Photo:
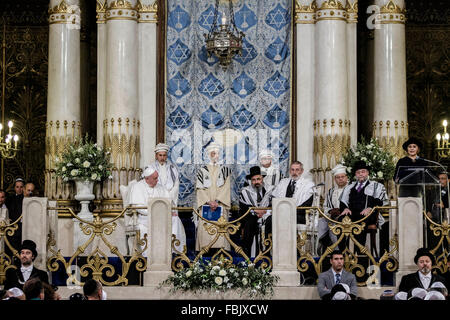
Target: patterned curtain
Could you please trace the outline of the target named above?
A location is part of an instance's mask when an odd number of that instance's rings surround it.
[[[171,146],[169,157],[177,165],[180,172],[180,182],[179,205],[188,206],[195,206],[195,184],[197,168],[208,161],[205,149],[213,140],[222,145],[221,162],[232,169],[232,202],[237,205],[239,191],[243,186],[250,167],[258,164],[258,153],[264,149],[270,149],[276,156],[275,163],[285,173],[288,167],[290,127],[292,27],[292,0],[233,0],[236,27],[245,33],[242,56],[235,56],[227,70],[223,71],[216,57],[207,57],[204,34],[208,33],[213,23],[215,4],[215,0],[168,0],[166,68],[166,143]]]

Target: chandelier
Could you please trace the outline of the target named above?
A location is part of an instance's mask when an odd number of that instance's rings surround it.
[[[449,133],[447,131],[447,127],[448,123],[447,120],[443,120],[444,133],[439,133],[436,135],[437,143],[437,147],[436,151],[438,155],[439,159],[446,158],[450,158],[450,154]]]
[[[4,158],[10,159],[15,157],[18,150],[17,146],[19,138],[17,135],[12,136],[12,132],[13,122],[9,120],[8,125],[9,129],[9,133],[5,136],[3,136],[3,126],[0,122],[0,153],[3,159]],[[13,144],[13,140],[14,142],[14,147]]]
[[[232,0],[225,0],[229,5],[228,22],[225,10],[222,13],[222,17],[220,27],[217,26],[217,22],[219,14],[219,0],[216,0],[213,24],[208,34],[204,34],[206,42],[206,48],[208,56],[209,57],[214,54],[219,60],[219,64],[225,72],[232,59],[236,54],[242,55],[242,40],[245,35],[243,32],[239,31],[235,25]]]

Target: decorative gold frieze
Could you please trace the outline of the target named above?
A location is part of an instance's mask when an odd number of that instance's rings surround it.
[[[341,161],[343,155],[350,146],[350,120],[345,120],[339,119],[336,123],[336,119],[331,119],[328,123],[327,118],[323,120],[317,120],[313,122],[314,134],[314,152],[315,166],[314,171],[330,171],[337,163]]]
[[[63,120],[57,120],[55,121],[50,121],[46,123],[45,159],[45,196],[52,200],[68,200],[73,198],[73,185],[70,183],[64,183],[60,177],[56,177],[55,172],[56,164],[69,144],[73,143],[75,139],[79,138],[81,135],[81,126],[80,122]]]
[[[319,10],[325,10],[330,9],[341,10],[345,10],[345,8],[343,4],[338,0],[330,0],[323,2]]]
[[[402,158],[405,154],[402,145],[408,138],[408,123],[404,121],[399,121],[397,120],[393,121],[394,127],[391,126],[392,122],[388,119],[386,122],[380,121],[373,121],[373,131],[372,135],[378,142],[380,146],[388,150],[393,154],[396,159]]]
[[[300,4],[298,0],[295,3],[295,23],[298,24],[314,24],[315,22],[315,12],[317,8],[316,1],[312,1],[309,5],[304,5]]]
[[[140,156],[140,141],[139,132],[140,122],[135,119],[131,120],[128,118],[124,119],[120,118],[116,119],[112,118],[109,121],[104,119],[104,129],[103,144],[105,148],[110,150],[111,154],[111,161],[113,165],[112,172],[112,179],[109,179],[104,182],[102,191],[103,199],[111,200],[112,199],[121,199],[119,185],[128,185],[129,182],[139,177],[141,170],[139,166]]]
[[[157,23],[158,21],[157,11],[158,11],[157,1],[154,1],[153,4],[148,5],[142,4],[143,3],[139,0],[138,0],[136,7],[136,8],[138,12],[138,22],[141,23]]]

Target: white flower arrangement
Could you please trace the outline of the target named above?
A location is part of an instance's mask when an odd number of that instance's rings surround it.
[[[160,287],[167,285],[171,286],[170,292],[174,292],[180,290],[184,292],[189,291],[195,292],[205,290],[212,290],[218,292],[223,292],[230,289],[237,290],[242,296],[246,295],[251,298],[258,298],[271,297],[273,294],[273,287],[280,278],[273,275],[265,270],[260,268],[256,268],[254,264],[248,264],[244,262],[234,265],[228,262],[218,261],[214,265],[200,261],[189,267],[176,272],[160,284]]]
[[[87,134],[84,138],[75,140],[71,145],[70,143],[65,151],[57,160],[55,171],[56,175],[60,177],[66,182],[72,180],[99,181],[105,180],[111,176],[110,152],[90,141]]]
[[[344,154],[342,164],[347,167],[347,171],[350,178],[354,174],[353,169],[356,162],[360,160],[365,161],[370,168],[369,173],[369,178],[372,180],[384,180],[384,181],[392,179],[395,170],[394,155],[387,150],[383,149],[378,143],[376,139],[372,139],[367,143],[363,137],[360,142],[354,147],[348,150],[346,154]]]

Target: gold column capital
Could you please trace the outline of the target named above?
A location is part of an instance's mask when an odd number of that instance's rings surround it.
[[[298,24],[314,24],[315,22],[315,14],[317,7],[316,1],[314,0],[308,5],[303,5],[297,0],[295,2],[295,23]]]
[[[347,14],[346,9],[342,3],[338,0],[330,0],[323,2],[321,6],[316,11],[316,21],[327,20],[341,20],[347,22]]]
[[[78,26],[80,25],[81,18],[80,13],[81,13],[79,5],[70,5],[64,0],[62,0],[58,5],[49,8],[48,12],[49,16],[48,20],[50,24],[74,24]]]
[[[136,7],[133,6],[132,3],[126,0],[115,0],[109,4],[106,9],[106,21],[113,20],[128,20],[137,21],[137,12]]]
[[[357,23],[358,13],[358,0],[353,0],[353,4],[351,1],[352,0],[347,0],[347,3],[345,8],[347,13],[347,22],[350,23]]]
[[[96,10],[97,14],[96,19],[97,19],[97,23],[106,23],[106,14],[107,4],[107,0],[96,0]]]
[[[406,9],[401,7],[397,5],[394,1],[390,0],[390,1],[380,8],[379,14],[377,16],[376,23],[385,24],[404,24],[406,21]]]
[[[143,4],[140,0],[138,0],[136,5],[136,9],[138,12],[138,22],[141,23],[156,23],[158,22],[158,18],[157,14],[158,8],[157,2],[156,0],[151,4],[147,5]]]

